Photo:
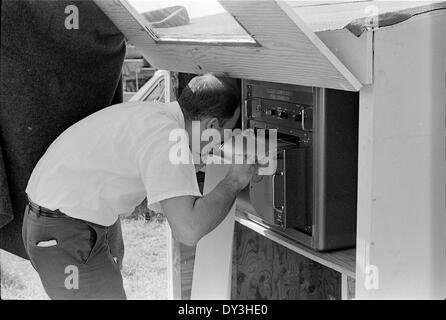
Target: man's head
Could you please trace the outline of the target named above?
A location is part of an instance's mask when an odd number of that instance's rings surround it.
[[[215,129],[220,131],[223,137],[223,129],[233,129],[238,120],[240,113],[240,93],[234,80],[222,77],[217,77],[211,74],[194,77],[183,90],[178,100],[180,106],[184,115],[186,123],[186,127],[190,127],[192,121],[200,121],[200,133],[206,129]]]
[[[235,81],[231,79],[223,77],[218,77],[210,74],[194,77],[183,90],[178,100],[180,106],[184,115],[186,131],[189,133],[189,144],[195,141],[200,141],[199,149],[195,146],[191,145],[197,169],[200,165],[198,163],[205,160],[207,154],[211,151],[212,147],[218,145],[225,137],[224,129],[233,129],[238,121],[240,114],[240,94]],[[211,138],[211,141],[201,140],[203,132],[208,129],[218,130],[219,135],[219,139]],[[200,130],[193,129],[192,125],[194,121],[198,121]],[[199,134],[199,137],[192,137],[193,134]]]

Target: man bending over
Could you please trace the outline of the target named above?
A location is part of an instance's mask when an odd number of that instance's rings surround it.
[[[168,138],[173,130],[184,129],[191,141],[192,121],[200,120],[200,131],[214,128],[223,134],[223,129],[233,129],[240,114],[238,91],[226,81],[211,75],[194,77],[183,91],[177,102],[168,103],[142,102],[131,102],[112,106],[95,113],[69,128],[57,138],[38,163],[31,176],[26,191],[29,203],[26,209],[23,227],[23,236],[26,249],[32,263],[40,277],[47,294],[53,299],[125,299],[122,277],[118,266],[110,252],[110,235],[108,227],[116,222],[120,214],[129,213],[147,196],[148,205],[160,204],[176,239],[188,245],[195,245],[198,240],[215,228],[225,217],[232,206],[237,195],[249,182],[255,170],[255,165],[243,164],[233,164],[224,180],[209,194],[202,196],[199,190],[193,161],[181,164],[174,164],[169,157],[171,149],[177,142]],[[66,279],[74,269],[79,274],[78,287],[67,286]]]

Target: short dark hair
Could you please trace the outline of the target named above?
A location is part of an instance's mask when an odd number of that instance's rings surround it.
[[[178,100],[180,106],[186,119],[189,120],[200,120],[209,117],[214,117],[218,119],[221,125],[227,120],[233,117],[235,111],[240,104],[240,94],[236,80],[230,78],[217,76],[210,74],[194,77],[183,90]]]

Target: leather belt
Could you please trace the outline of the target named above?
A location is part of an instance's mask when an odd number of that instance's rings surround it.
[[[68,217],[68,216],[61,212],[62,211],[56,210],[54,211],[38,205],[34,203],[28,198],[28,204],[31,212],[32,212],[38,215],[38,216],[53,217],[55,218]]]

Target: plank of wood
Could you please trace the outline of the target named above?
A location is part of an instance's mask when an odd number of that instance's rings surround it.
[[[196,247],[192,247],[184,245],[185,244],[180,244],[180,257],[181,264],[180,268],[181,276],[181,300],[188,300],[191,298],[191,294],[193,275],[195,256]]]
[[[355,279],[351,278],[344,274],[342,274],[341,281],[341,294],[342,300],[351,300],[355,298]]]
[[[339,60],[325,45],[321,40],[299,16],[286,2],[280,1],[275,2],[286,14],[294,23],[299,29],[299,31],[303,32],[305,35],[318,50],[329,61],[345,78],[353,87],[357,88],[357,92],[362,86],[360,83],[350,71]]]
[[[170,227],[167,227],[167,271],[168,293],[168,300],[181,300],[181,272],[180,265],[181,267],[180,257],[180,249],[178,244],[173,237]]]
[[[189,24],[182,26],[170,28],[158,28],[154,30],[157,32],[162,39],[176,39],[180,41],[186,39],[204,39],[214,39],[217,41],[239,42],[245,44],[256,44],[254,39],[245,31],[229,13],[226,12],[192,19]]]
[[[267,227],[251,220],[241,211],[237,210],[236,221],[250,229],[271,240],[289,249],[322,265],[353,278],[355,277],[355,249],[344,250],[331,252],[318,252],[297,243],[271,230]]]
[[[360,299],[445,299],[446,293],[445,192],[446,164],[445,160],[446,38],[446,12],[438,11],[416,17],[396,27],[376,30],[374,37],[374,85],[362,88],[360,96],[358,199],[356,297]]]
[[[233,233],[234,231],[235,204],[219,226],[199,241],[196,251],[191,296],[191,300],[229,300],[231,297],[231,284]],[[209,193],[225,176],[229,168],[229,165],[208,164],[206,168],[206,176],[204,186],[204,194]]]
[[[185,251],[185,246],[174,239],[172,232],[168,225],[167,232],[167,271],[168,293],[168,300],[181,300],[184,296],[189,294],[190,288],[187,286],[188,280],[187,276],[192,273],[192,269],[189,273],[187,268],[190,264],[183,264],[183,254]],[[164,91],[161,93],[164,94],[164,101],[169,102],[175,101],[177,98],[175,94],[178,88],[178,75],[172,72],[161,70],[157,70],[154,75],[136,94],[130,101],[145,101],[153,88],[156,87],[158,82],[164,79]],[[159,98],[154,95],[154,99]],[[193,270],[193,262],[191,267]]]
[[[167,268],[168,290],[168,300],[189,300],[191,296],[192,279],[194,267],[195,249],[197,248],[187,246],[175,240],[172,235],[169,227],[167,237]]]
[[[347,300],[350,300],[355,299],[355,284],[356,280],[350,277],[347,277]]]
[[[348,26],[351,22],[356,21],[362,22],[361,26],[368,28],[368,18],[372,18],[376,21],[383,21],[393,13],[401,16],[401,13],[410,10],[415,15],[419,11],[433,9],[444,7],[444,1],[359,1],[331,2],[324,5],[317,5],[313,4],[307,5],[303,5],[302,1],[286,1],[314,32],[333,30],[340,30]],[[400,22],[396,19],[395,23]]]
[[[317,35],[322,41],[336,56],[358,79],[362,84],[369,84],[373,82],[373,32],[365,32],[359,37],[354,36],[351,32],[345,29],[340,30],[316,32]]]
[[[347,275],[343,274],[341,276],[341,299],[344,300],[348,300],[348,279]]]
[[[287,7],[285,3],[272,1],[226,1],[222,3],[225,7],[259,43],[260,47],[226,46],[219,46],[212,43],[208,45],[200,44],[171,44],[155,41],[148,31],[146,26],[137,21],[128,10],[119,1],[95,0],[98,5],[124,34],[130,42],[139,48],[146,59],[154,66],[163,69],[200,74],[208,72],[227,73],[230,77],[263,80],[268,79],[269,81],[356,91],[360,89],[361,84],[356,78],[305,24],[294,11]]]
[[[238,274],[237,261],[237,251],[238,253],[237,244],[237,232],[235,231],[233,237],[232,259],[231,283],[231,300],[236,300],[238,296],[237,283],[238,279],[237,274]],[[236,231],[237,225],[237,223],[234,227]]]

